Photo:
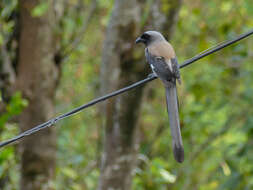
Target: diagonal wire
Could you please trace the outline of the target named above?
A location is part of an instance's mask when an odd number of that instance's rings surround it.
[[[63,119],[73,115],[76,114],[82,110],[100,102],[104,101],[112,97],[120,94],[130,90],[144,84],[153,80],[157,78],[157,77],[153,75],[148,75],[150,76],[146,78],[131,85],[113,92],[103,96],[95,99],[91,101],[64,114],[58,116],[48,121],[26,131],[6,141],[0,143],[0,148],[5,146],[16,141],[32,134],[41,130],[45,128],[50,127],[59,121]],[[180,66],[180,68],[183,68],[207,56],[220,50],[241,40],[253,34],[253,29],[231,40],[225,41],[217,45],[210,49],[210,48],[191,58],[183,62]]]

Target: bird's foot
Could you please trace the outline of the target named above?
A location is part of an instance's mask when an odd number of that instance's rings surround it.
[[[151,78],[156,77],[158,76],[154,73],[150,73],[148,76],[148,78]]]

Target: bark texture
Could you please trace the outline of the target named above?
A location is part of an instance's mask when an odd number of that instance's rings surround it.
[[[54,19],[52,4],[52,2],[48,0],[48,9],[45,14],[36,17],[32,15],[32,10],[42,1],[36,0],[19,0],[20,12],[20,31],[19,44],[18,61],[16,85],[16,89],[21,91],[23,95],[29,102],[28,106],[19,117],[19,123],[22,131],[26,130],[40,123],[44,122],[52,117],[54,112],[54,99],[57,82],[59,77],[59,73],[54,61],[55,46],[53,33]],[[51,129],[46,129],[21,141],[20,151],[21,153],[21,190],[42,190],[51,189],[49,185],[54,176],[55,166],[56,138],[55,128],[49,128]]]
[[[181,2],[177,0],[159,1],[155,1],[151,4],[145,1],[139,0],[115,0],[115,3],[107,30],[106,37],[104,44],[101,72],[102,94],[106,93],[125,86],[144,78],[148,74],[149,70],[144,58],[144,49],[135,45],[135,38],[145,30],[159,30],[164,33],[166,37],[170,38]],[[114,98],[108,101],[105,107],[106,123],[105,128],[104,151],[102,157],[100,182],[99,180],[98,190],[127,190],[131,189],[132,179],[137,161],[137,155],[139,146],[138,137],[138,121],[143,94],[143,86],[129,92]],[[169,4],[167,10],[162,9],[164,3]],[[148,15],[147,17],[142,15]]]

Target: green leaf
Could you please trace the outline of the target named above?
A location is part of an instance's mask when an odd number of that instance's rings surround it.
[[[170,183],[174,183],[176,180],[176,176],[172,174],[166,170],[164,169],[160,169],[160,173],[162,177],[166,182]]]
[[[9,147],[4,149],[1,151],[0,160],[1,165],[4,161],[5,161],[10,159],[14,152],[14,148],[13,147]]]
[[[3,43],[3,37],[1,33],[0,36],[0,47]],[[1,98],[0,96],[0,100],[1,102]]]
[[[43,2],[41,3],[34,8],[33,9],[31,15],[34,17],[40,17],[44,15],[47,11],[49,6],[48,2]]]
[[[76,179],[78,176],[76,172],[76,171],[71,168],[67,167],[66,167],[62,169],[62,173],[68,177],[72,179]]]

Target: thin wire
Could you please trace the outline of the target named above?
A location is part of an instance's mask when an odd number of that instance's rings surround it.
[[[153,80],[157,78],[157,77],[153,75],[148,75],[150,76],[146,78],[131,85],[113,92],[103,96],[95,99],[91,101],[64,114],[58,116],[48,121],[26,131],[9,140],[0,143],[0,148],[5,146],[18,140],[30,135],[43,129],[52,126],[62,119],[69,117],[75,114],[76,114],[82,110],[100,102],[104,101],[112,97],[120,94],[130,90],[144,84]],[[252,30],[237,37],[231,40],[225,41],[217,45],[210,49],[210,48],[191,58],[183,62],[180,66],[180,68],[184,68],[192,63],[197,61],[228,46],[237,42],[253,34],[253,28]]]
[[[195,56],[190,59],[186,60],[183,64],[180,65],[180,68],[182,68],[202,58],[207,56],[220,50],[241,40],[253,34],[253,29],[251,30],[250,31],[240,35],[237,37],[231,40],[225,41],[216,46],[212,49],[208,51],[204,51],[204,53],[200,54],[199,54]]]

